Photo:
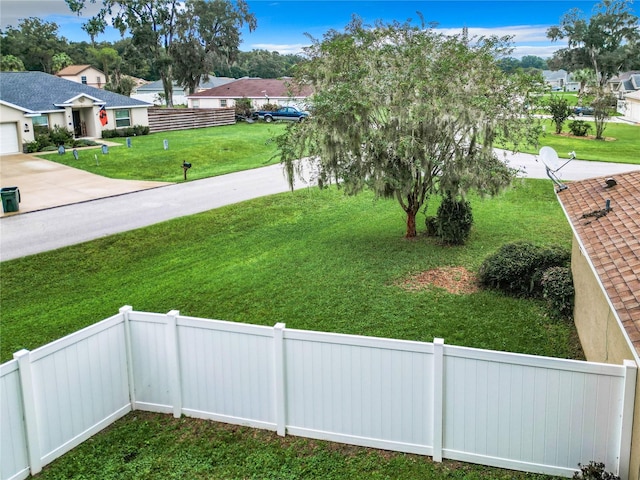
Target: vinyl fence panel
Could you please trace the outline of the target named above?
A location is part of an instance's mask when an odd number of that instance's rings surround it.
[[[119,314],[32,352],[24,350],[15,354],[13,361],[0,366],[0,480],[24,479],[133,409],[185,415],[274,430],[280,435],[288,434],[432,456],[436,462],[445,458],[519,470],[571,476],[580,462],[599,461],[627,480],[637,367],[632,361],[622,366],[590,363],[444,345],[441,339],[428,343],[286,329],[284,324],[268,327],[180,316],[178,310],[163,314],[137,312],[123,306]]]
[[[167,329],[166,325],[167,317],[161,314],[138,312],[133,311],[128,313],[128,319],[131,342],[133,381],[134,386],[135,408],[162,413],[171,413],[172,409],[170,380],[167,374],[169,366],[167,352]]]
[[[444,456],[448,458],[508,468],[571,475],[578,463],[587,463],[591,460],[601,461],[608,465],[617,465],[621,446],[619,435],[612,435],[613,430],[620,432],[624,390],[624,379],[619,366],[595,364],[446,346],[445,351],[445,401]]]
[[[178,323],[179,360],[182,392],[183,411],[188,415],[276,430],[275,410],[273,328],[245,324],[180,317]]]
[[[415,453],[431,454],[433,442],[432,365],[432,346],[420,343],[301,331],[285,330],[286,408],[287,430],[292,434]]]
[[[109,424],[112,416],[121,416],[130,410],[127,377],[126,355],[124,349],[124,332],[119,315],[103,323],[100,328],[87,329],[64,339],[31,352],[31,362],[35,401],[37,406],[37,423],[40,428],[39,443],[45,465],[89,437],[89,433],[100,429]]]
[[[27,447],[26,428],[24,421],[24,411],[21,399],[20,381],[17,361],[13,360],[0,366],[0,425],[2,425],[2,432],[0,436],[0,478],[17,480],[27,478],[29,474],[29,463]]]

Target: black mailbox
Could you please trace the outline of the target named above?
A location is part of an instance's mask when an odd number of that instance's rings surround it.
[[[190,169],[192,165],[191,163],[184,161],[183,160],[182,166],[184,174],[184,179],[186,182],[187,178],[187,173],[188,169]]]

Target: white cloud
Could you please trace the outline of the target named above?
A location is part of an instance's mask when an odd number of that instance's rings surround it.
[[[511,41],[514,49],[511,55],[515,58],[522,58],[523,56],[530,55],[538,56],[542,58],[548,58],[552,57],[554,52],[567,46],[565,42],[552,42],[547,38],[546,33],[548,26],[540,25],[518,25],[516,26],[510,26],[487,28],[468,28],[468,33],[470,37],[508,36],[512,37]],[[437,29],[437,31],[447,35],[457,35],[462,32],[462,28]]]
[[[302,53],[302,49],[310,45],[308,44],[278,44],[256,43],[248,46],[252,49],[257,49],[266,50],[271,52],[276,51],[282,55],[291,54],[298,54]]]

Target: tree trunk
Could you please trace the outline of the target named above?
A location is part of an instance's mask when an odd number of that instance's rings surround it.
[[[161,73],[161,77],[165,94],[165,100],[167,108],[173,108],[173,97],[172,92],[173,94],[172,75],[165,73]]]
[[[417,211],[407,210],[407,226],[405,238],[413,238],[417,236],[416,225],[416,217]]]

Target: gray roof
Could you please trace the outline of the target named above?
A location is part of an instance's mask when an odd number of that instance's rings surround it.
[[[96,99],[96,103],[104,104],[107,109],[126,107],[149,107],[149,103],[138,100],[112,92],[92,87],[37,71],[27,72],[0,72],[0,100],[16,106],[28,111],[39,112],[49,112],[63,109],[60,105],[80,95],[85,95]]]

